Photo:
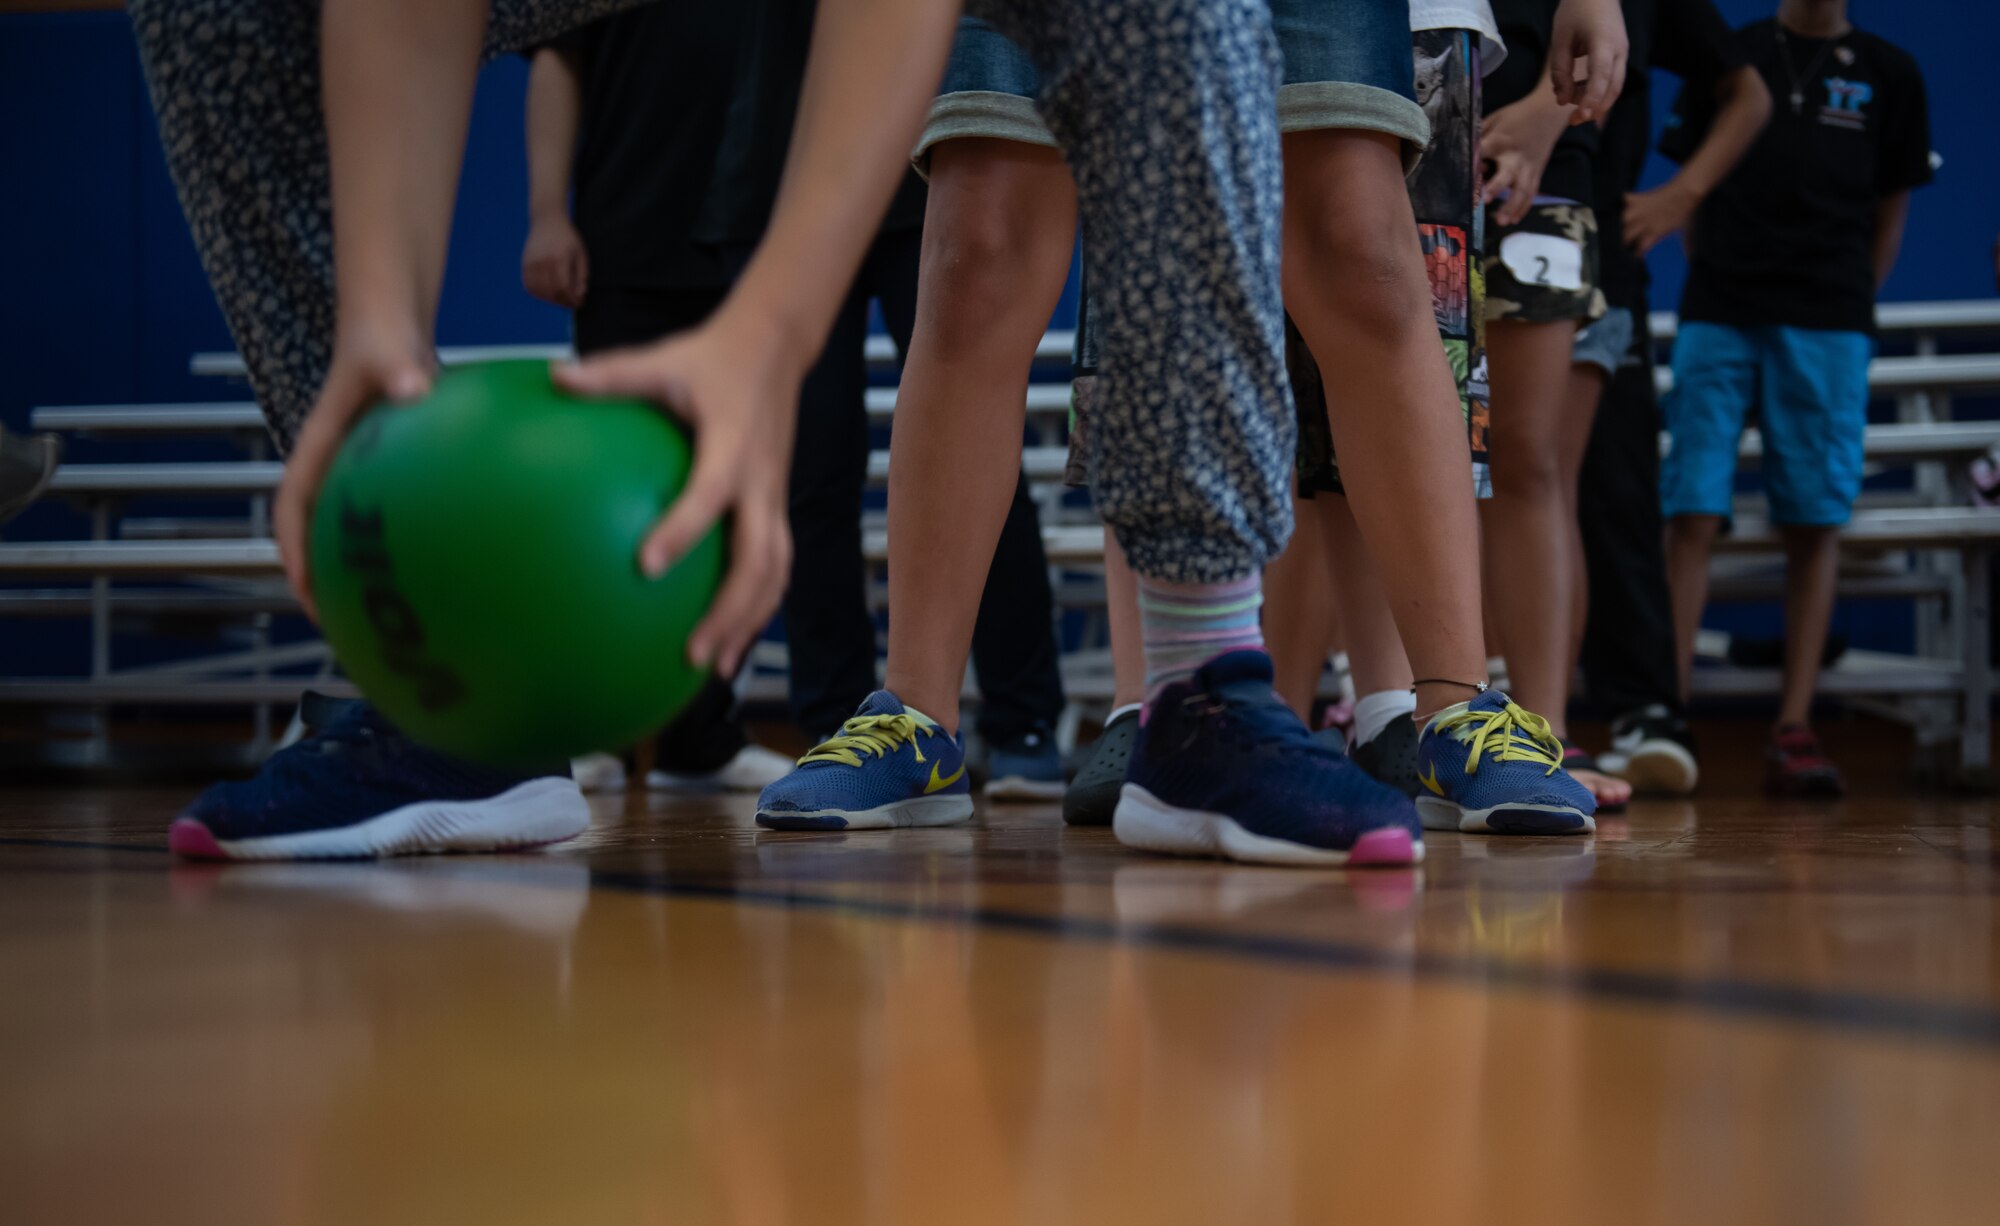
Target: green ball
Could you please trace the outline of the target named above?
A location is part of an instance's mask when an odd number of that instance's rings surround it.
[[[329,471],[315,511],[310,550],[319,623],[348,675],[384,714],[410,736],[439,750],[500,765],[527,767],[630,744],[662,725],[692,698],[708,674],[687,662],[686,640],[711,603],[723,569],[720,533],[712,532],[658,580],[641,574],[637,552],[646,533],[683,487],[693,458],[687,433],[653,406],[631,400],[581,400],[552,385],[546,363],[511,360],[444,370],[428,397],[412,404],[378,406],[359,421]]]

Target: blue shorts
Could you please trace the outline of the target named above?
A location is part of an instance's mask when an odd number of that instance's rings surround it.
[[[1415,96],[1408,0],[1271,0],[1273,24],[1285,66],[1278,101],[1280,132],[1336,128],[1381,131],[1404,139],[1410,165],[1429,141],[1429,124]],[[970,137],[996,138],[1053,147],[1056,143],[1033,106],[1041,84],[1032,60],[983,19],[962,17],[943,81],[912,159],[920,171],[926,169],[928,149],[945,140]]]
[[[1740,436],[1754,408],[1762,437],[1764,480],[1775,524],[1839,526],[1848,522],[1861,483],[1872,338],[1865,333],[1772,326],[1745,328],[1702,322],[1682,322],[1673,350],[1674,386],[1664,409],[1670,444],[1660,472],[1664,514],[1730,516]]]

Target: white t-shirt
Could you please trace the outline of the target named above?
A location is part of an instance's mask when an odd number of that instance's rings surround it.
[[[1488,0],[1409,0],[1411,28],[1413,32],[1434,29],[1473,29],[1481,35],[1480,64],[1482,76],[1490,73],[1499,66],[1506,54]]]

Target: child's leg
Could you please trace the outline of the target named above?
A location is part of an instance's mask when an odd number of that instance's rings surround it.
[[[1098,398],[1092,414],[1095,498],[1139,576],[1180,584],[1224,583],[1255,574],[1289,537],[1293,424],[1285,385],[1278,275],[1280,184],[1275,120],[1278,67],[1266,9],[1254,0],[1169,0],[1141,9],[1107,4],[1022,0],[1008,6],[1012,25],[1052,83],[1039,105],[1074,166],[1095,309],[1104,322]]]
[[[1224,649],[1255,642],[1256,574],[1289,536],[1295,423],[1284,378],[1278,252],[1281,194],[1275,119],[1278,67],[1265,7],[1254,0],[1170,0],[1140,8],[1025,2],[1018,29],[1053,84],[1042,106],[1075,167],[1095,309],[1105,322],[1097,402],[1092,412],[1093,492],[1137,573],[1151,694],[1114,824],[1120,841],[1152,849],[1286,863],[1411,862],[1421,849],[1409,803],[1320,747],[1272,693],[1269,660],[1261,651]],[[1204,642],[1224,653],[1202,662]]]
[[[1514,696],[1525,706],[1545,716],[1559,737],[1564,734],[1575,552],[1571,546],[1574,524],[1563,488],[1562,442],[1567,436],[1564,414],[1566,386],[1575,331],[1573,322],[1523,323],[1504,321],[1490,325],[1488,339],[1493,408],[1491,438],[1494,496],[1485,506],[1486,541],[1496,623],[1504,643]]]
[[[1357,696],[1388,693],[1407,694],[1415,679],[1379,576],[1345,496],[1322,495],[1314,500],[1324,552]]]
[[[1559,457],[1563,476],[1561,488],[1565,499],[1565,521],[1569,526],[1570,571],[1573,580],[1567,617],[1569,636],[1564,677],[1573,676],[1578,662],[1588,614],[1587,570],[1578,514],[1578,490],[1589,433],[1606,382],[1603,371],[1593,365],[1572,365],[1564,392],[1563,429]]]
[[[1334,592],[1329,578],[1323,534],[1314,499],[1295,502],[1295,530],[1287,549],[1264,569],[1264,635],[1272,658],[1278,693],[1309,724],[1313,705],[1334,638]]]
[[[1765,480],[1774,522],[1782,528],[1787,556],[1785,677],[1779,727],[1808,723],[1834,604],[1839,562],[1838,531],[1850,518],[1861,484],[1868,398],[1867,373],[1874,346],[1866,334],[1772,327],[1765,332],[1759,402],[1765,449]]]
[[[1777,724],[1781,726],[1809,724],[1835,599],[1839,560],[1839,528],[1819,525],[1786,525],[1783,530],[1787,566],[1785,607],[1786,637],[1783,690]]]
[[[911,561],[889,567],[890,619],[887,688],[952,732],[957,729],[959,692],[988,570],[1018,477],[1029,366],[1063,285],[1074,243],[1075,190],[1058,151],[1009,140],[961,139],[933,147],[917,319],[899,393],[889,483],[889,528],[892,557]]]
[[[1707,598],[1710,556],[1724,520],[1719,515],[1679,514],[1668,519],[1666,552],[1675,636],[1677,673],[1682,703],[1689,701],[1695,643]]]
[[[1114,535],[1107,532],[1105,554],[1107,612],[1113,660],[1114,687],[1113,700],[1114,709],[1142,702],[1145,692],[1145,662],[1139,612],[1137,579]]]
[[[1666,522],[1666,559],[1673,614],[1678,682],[1682,703],[1688,700],[1695,641],[1708,592],[1708,566],[1713,544],[1731,513],[1738,444],[1750,407],[1756,400],[1763,358],[1758,338],[1749,330],[1698,321],[1683,321],[1673,350],[1674,392],[1665,403],[1665,419],[1671,442],[1659,469],[1661,505]]]
[[[1285,298],[1294,320],[1323,371],[1338,372],[1329,408],[1343,482],[1419,683],[1419,716],[1470,697],[1486,674],[1479,608],[1478,537],[1466,433],[1454,379],[1438,337],[1413,214],[1402,183],[1401,140],[1388,134],[1353,130],[1295,132],[1286,137]]]

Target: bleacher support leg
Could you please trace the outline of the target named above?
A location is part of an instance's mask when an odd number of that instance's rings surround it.
[[[1965,554],[1964,615],[1959,619],[1964,677],[1964,705],[1960,763],[1961,772],[1968,783],[1986,783],[1990,772],[1992,678],[1991,671],[1991,552],[1985,548],[1973,548]]]

